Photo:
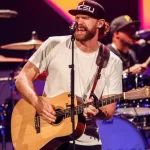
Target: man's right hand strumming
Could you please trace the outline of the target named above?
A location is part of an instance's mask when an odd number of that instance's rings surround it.
[[[133,74],[140,74],[141,72],[141,74],[145,72],[147,70],[147,66],[143,64],[135,64],[135,65],[129,68],[129,70],[127,69],[123,71],[123,73],[127,73],[129,71]]]
[[[48,102],[39,98],[37,102],[34,104],[34,108],[35,108],[37,112],[42,118],[44,120],[51,124],[52,122],[53,124],[56,120],[56,113],[51,104]]]
[[[56,114],[52,106],[49,102],[43,100],[38,97],[34,89],[33,82],[39,75],[40,74],[38,68],[36,68],[36,66],[29,62],[27,62],[23,69],[21,71],[17,78],[15,83],[16,87],[21,94],[25,99],[28,102],[33,105],[37,112],[43,119],[49,123],[51,123],[55,122],[56,118]],[[26,92],[27,91],[29,92]]]

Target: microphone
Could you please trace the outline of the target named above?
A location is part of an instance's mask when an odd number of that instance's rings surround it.
[[[146,40],[142,39],[141,39],[137,41],[135,41],[135,44],[140,46],[141,47],[145,47],[147,43]]]
[[[147,30],[142,30],[136,31],[135,36],[134,34],[135,38],[138,38],[142,36],[140,35],[146,34],[150,34],[150,29],[145,29]]]
[[[75,21],[73,21],[70,27],[70,32],[72,35],[75,31],[78,25],[79,24]]]

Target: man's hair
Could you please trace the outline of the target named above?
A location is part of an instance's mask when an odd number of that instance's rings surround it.
[[[110,29],[109,23],[107,22],[105,22],[103,26],[99,29],[99,39],[101,39],[106,36]]]

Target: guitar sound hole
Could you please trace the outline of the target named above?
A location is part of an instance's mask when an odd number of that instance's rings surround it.
[[[63,120],[64,116],[63,110],[59,109],[54,110],[56,111],[57,118],[56,119],[55,124],[58,124]]]

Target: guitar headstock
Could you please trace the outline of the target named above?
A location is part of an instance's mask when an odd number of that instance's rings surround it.
[[[124,99],[131,100],[139,99],[146,98],[150,98],[150,86],[145,86],[145,87],[134,89],[127,92],[125,92],[123,93]]]

